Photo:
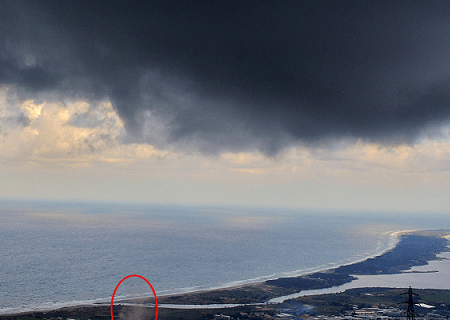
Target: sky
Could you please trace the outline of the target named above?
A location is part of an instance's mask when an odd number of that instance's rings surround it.
[[[332,210],[447,211],[450,206],[450,43],[450,4],[443,1],[147,1],[42,1],[2,0],[0,9],[0,198],[27,199],[114,201],[312,208]]]

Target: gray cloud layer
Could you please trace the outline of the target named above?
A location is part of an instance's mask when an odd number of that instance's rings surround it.
[[[450,118],[450,4],[442,1],[431,2],[335,1],[154,1],[140,3],[127,1],[14,1],[0,1],[0,83],[18,85],[24,95],[44,95],[95,100],[109,98],[125,123],[130,141],[144,141],[158,145],[173,144],[211,152],[230,150],[260,150],[270,155],[294,143],[314,143],[332,138],[355,138],[384,143],[411,143],[425,130],[447,123]]]

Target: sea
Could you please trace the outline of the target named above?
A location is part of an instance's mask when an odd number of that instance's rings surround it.
[[[0,206],[0,315],[35,310],[46,310],[69,306],[109,302],[116,287],[122,279],[130,275],[140,275],[150,282],[157,296],[226,287],[303,274],[354,262],[378,255],[395,246],[398,240],[395,232],[406,230],[450,228],[450,216],[441,213],[357,212],[280,208],[182,205],[170,204],[151,204],[8,200],[2,199]],[[115,301],[154,294],[147,283],[138,277],[130,277],[122,282],[117,291]]]

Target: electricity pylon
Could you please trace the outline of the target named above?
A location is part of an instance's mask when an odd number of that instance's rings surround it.
[[[418,294],[414,293],[412,290],[411,286],[410,286],[407,292],[401,293],[404,294],[408,294],[408,301],[402,302],[404,303],[408,303],[407,311],[406,312],[406,316],[407,320],[415,320],[415,316],[416,314],[414,310],[414,306],[413,295],[418,296]]]

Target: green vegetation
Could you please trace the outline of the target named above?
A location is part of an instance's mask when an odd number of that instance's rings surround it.
[[[291,278],[282,278],[265,282],[237,287],[162,297],[157,298],[159,303],[172,304],[249,304],[266,302],[275,297],[283,296],[303,290],[333,287],[353,280],[353,275],[367,274],[396,273],[406,270],[413,266],[426,264],[428,260],[436,259],[436,254],[448,250],[447,246],[448,242],[443,236],[448,235],[448,231],[420,232],[403,235],[395,248],[379,256],[357,263],[307,275]],[[332,314],[336,315],[356,308],[379,307],[385,308],[389,307],[402,308],[402,304],[406,299],[405,295],[400,295],[407,289],[371,288],[358,288],[339,293],[302,297],[287,301],[282,304],[249,305],[223,309],[202,309],[192,310],[160,309],[158,319],[212,319],[214,314],[223,314],[246,319],[242,314],[247,314],[249,318],[256,318],[264,312],[266,315],[293,309],[297,315],[304,313],[313,314]],[[99,305],[97,306],[81,306],[44,312],[31,312],[27,314],[0,316],[0,320],[40,320],[44,319],[59,320],[73,319],[86,320],[110,320],[110,306]],[[450,308],[450,290],[413,290],[421,297],[416,301],[434,306],[433,311],[448,315]],[[118,306],[114,308],[114,315],[118,317],[120,312],[131,312],[130,307]],[[139,299],[138,303],[153,302],[153,298]],[[418,307],[418,312],[426,313],[430,310]],[[141,308],[146,312],[150,309]],[[149,316],[145,318],[154,318]]]
[[[16,318],[18,319],[16,320],[42,320],[41,318],[37,318],[32,316],[21,316]]]
[[[413,266],[427,265],[427,261],[436,259],[436,254],[447,250],[448,240],[442,237],[441,233],[425,234],[406,234],[401,237],[399,242],[395,248],[381,255],[361,262],[343,266],[323,272],[291,278],[283,278],[266,281],[266,283],[275,286],[294,289],[298,291],[315,289],[328,288],[350,282],[355,279],[352,275],[364,275],[393,274],[402,272],[409,269]]]
[[[299,304],[306,305],[313,305],[317,314],[337,315],[346,310],[351,310],[355,306],[360,309],[363,308],[395,308],[406,309],[405,301],[407,301],[407,296],[402,294],[408,289],[390,288],[357,288],[351,289],[339,293],[301,297],[287,301],[284,304],[288,305],[294,301]],[[424,303],[428,305],[434,306],[433,311],[439,311],[445,314],[450,310],[450,290],[418,289],[413,289],[420,297],[414,297],[414,301],[420,303]],[[416,306],[416,310],[420,313],[426,313],[431,310],[422,308]]]
[[[271,285],[264,283],[259,283],[257,284],[251,284],[240,287],[228,288],[216,290],[190,293],[170,296],[166,296],[158,298],[158,303],[171,304],[205,304],[228,303],[259,303],[267,301],[273,298],[297,292],[295,290]],[[148,299],[143,299],[142,302],[152,302]]]

